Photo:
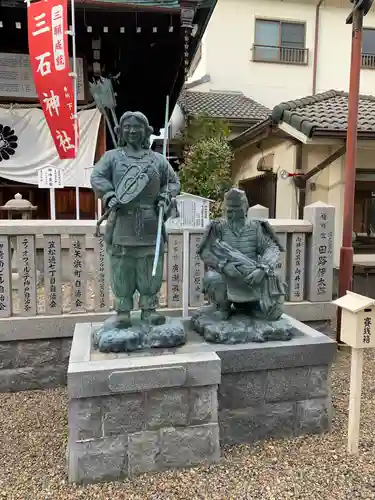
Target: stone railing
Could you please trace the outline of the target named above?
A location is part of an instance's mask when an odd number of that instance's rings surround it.
[[[113,299],[109,284],[109,268],[102,235],[105,225],[99,238],[94,237],[95,221],[64,221],[36,220],[22,221],[2,220],[0,224],[0,341],[61,337],[71,336],[76,322],[102,321],[113,310]],[[286,311],[300,320],[327,319],[330,315],[329,304],[332,298],[333,235],[334,207],[318,203],[305,208],[305,220],[268,220],[285,247],[278,272],[284,277],[288,287]],[[164,272],[165,278],[161,295],[161,307],[165,308],[167,313],[188,316],[191,309],[204,303],[204,297],[201,292],[204,267],[196,253],[204,229],[168,230],[168,242],[166,250]],[[259,207],[254,207],[254,215],[259,216]]]

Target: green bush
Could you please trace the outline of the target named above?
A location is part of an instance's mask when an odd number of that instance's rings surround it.
[[[186,136],[186,147],[184,157],[184,161],[180,169],[180,178],[183,191],[210,199],[214,201],[211,211],[212,215],[216,216],[220,214],[224,193],[232,184],[231,171],[231,164],[233,156],[232,151],[227,141],[229,129],[225,122],[212,120],[202,117],[194,119],[189,125]]]

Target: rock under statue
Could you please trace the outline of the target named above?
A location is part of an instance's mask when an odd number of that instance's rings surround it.
[[[208,226],[203,237],[198,253],[207,267],[203,282],[204,292],[210,301],[210,305],[201,307],[192,317],[193,328],[204,336],[206,340],[223,343],[236,343],[254,341],[262,342],[269,340],[290,340],[294,329],[286,319],[282,318],[286,289],[286,285],[276,271],[277,266],[280,261],[280,254],[283,249],[275,232],[267,221],[254,219],[247,220],[248,202],[244,191],[233,188],[226,193],[224,201],[224,218],[212,221]]]
[[[117,132],[119,147],[105,153],[95,166],[91,178],[91,185],[96,195],[102,199],[105,213],[108,217],[105,235],[106,249],[109,256],[111,277],[111,285],[115,298],[116,316],[106,321],[101,329],[96,332],[93,343],[102,351],[130,351],[146,347],[169,347],[184,344],[185,334],[182,326],[170,320],[166,323],[165,316],[157,312],[159,292],[162,284],[164,251],[166,236],[164,224],[167,219],[172,216],[176,206],[175,197],[180,191],[180,183],[172,167],[164,156],[150,149],[150,137],[152,130],[145,115],[139,112],[126,112],[120,120]],[[140,317],[131,314],[133,307],[133,295],[139,291],[141,313]]]

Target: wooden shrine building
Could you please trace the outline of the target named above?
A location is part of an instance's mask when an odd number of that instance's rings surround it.
[[[117,94],[117,116],[127,110],[138,110],[146,114],[157,135],[164,126],[165,102],[166,95],[170,96],[170,112],[172,112],[184,85],[186,73],[198,49],[203,34],[216,2],[211,0],[76,0],[75,21],[77,61],[81,79],[78,103],[79,108],[88,107],[93,101],[87,84],[97,76],[114,77],[114,89]],[[38,105],[37,97],[24,85],[20,84],[21,68],[17,67],[20,56],[28,54],[27,9],[24,0],[2,0],[0,7],[0,108],[10,109],[31,104]],[[0,160],[0,206],[19,193],[37,207],[33,217],[42,219],[49,218],[49,191],[32,184],[10,180],[1,172],[8,171],[1,168],[6,162]],[[56,217],[62,219],[76,218],[76,191],[74,185],[56,191]],[[93,193],[86,187],[80,187],[80,218],[93,219],[96,205]],[[96,159],[113,146],[109,133],[106,134],[105,125],[101,121],[97,141],[93,146]],[[188,45],[185,47],[185,35],[188,35]]]

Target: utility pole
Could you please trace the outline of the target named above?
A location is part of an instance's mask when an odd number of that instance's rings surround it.
[[[345,170],[344,203],[343,230],[342,245],[340,251],[339,284],[339,297],[344,296],[352,287],[353,259],[353,248],[352,244],[353,232],[354,207],[357,151],[357,130],[361,64],[362,58],[362,46],[363,18],[367,13],[371,7],[374,0],[350,0],[353,4],[353,9],[346,21],[347,24],[352,24],[352,39],[349,94],[348,101],[348,122],[346,146],[346,163]],[[337,315],[336,341],[341,344],[340,334],[341,328],[341,308],[338,308]]]

